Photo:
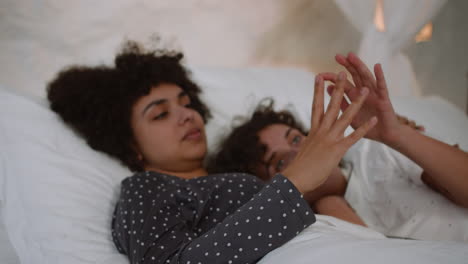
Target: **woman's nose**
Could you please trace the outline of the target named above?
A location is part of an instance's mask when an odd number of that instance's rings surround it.
[[[193,109],[181,106],[179,108],[179,124],[181,125],[185,124],[185,123],[193,120],[194,118],[194,111]]]

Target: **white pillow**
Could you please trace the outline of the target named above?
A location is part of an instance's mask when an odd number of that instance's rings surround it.
[[[10,242],[4,226],[2,212],[2,204],[0,201],[0,263],[5,264],[15,264],[19,263],[19,260],[15,251]]]
[[[113,263],[117,260],[126,264],[125,258],[114,249],[110,234],[110,221],[120,182],[124,177],[129,176],[130,172],[108,157],[89,148],[84,141],[67,128],[59,118],[49,110],[45,101],[41,104],[20,96],[0,90],[0,144],[5,155],[2,155],[3,189],[4,204],[3,213],[6,229],[22,263]]]
[[[198,67],[192,69],[195,81],[202,87],[203,91],[202,98],[209,106],[212,112],[214,118],[208,123],[207,129],[209,137],[209,150],[213,148],[221,137],[226,135],[232,127],[234,117],[249,117],[261,100],[268,97],[274,98],[275,104],[275,109],[282,109],[286,108],[294,113],[307,129],[310,125],[310,111],[313,98],[314,79],[314,74],[303,70],[288,68],[281,69],[263,68],[244,68],[240,69],[232,68],[222,68]],[[328,104],[330,98],[327,94],[325,97],[325,104]]]
[[[115,202],[118,196],[120,181],[132,173],[107,155],[92,150],[85,142],[68,128],[48,107],[46,100],[34,100],[0,89],[0,145],[2,149],[0,156],[0,196],[4,203],[3,214],[7,231],[22,263],[127,263],[126,258],[117,252],[112,242],[110,232],[111,217]],[[295,102],[298,109],[310,109],[314,77],[307,72],[291,69],[201,69],[194,69],[195,78],[200,84],[204,92],[203,97],[212,110],[214,118],[210,121],[207,131],[209,139],[216,138],[224,129],[229,127],[233,116],[239,114],[245,115],[248,110],[252,110],[260,99],[267,96],[278,98],[278,107],[284,107],[289,100]]]

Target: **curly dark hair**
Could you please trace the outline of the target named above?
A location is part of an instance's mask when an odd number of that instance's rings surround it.
[[[48,84],[47,95],[52,110],[59,114],[63,121],[86,139],[87,144],[96,150],[104,152],[118,159],[132,171],[143,171],[143,164],[138,158],[134,142],[134,138],[130,123],[132,108],[138,99],[148,94],[152,88],[162,83],[176,84],[188,94],[192,102],[191,107],[199,112],[206,124],[211,115],[208,108],[199,98],[200,89],[189,77],[189,73],[182,65],[183,54],[178,52],[166,50],[158,50],[146,51],[137,42],[127,41],[120,52],[115,58],[113,67],[105,66],[73,66],[60,71],[55,79]]]
[[[221,142],[217,148],[217,151],[209,158],[207,167],[209,172],[213,173],[230,172],[241,172],[256,175],[258,163],[262,162],[262,158],[266,151],[266,146],[260,142],[258,134],[261,130],[273,124],[283,124],[297,129],[304,134],[307,134],[301,123],[295,119],[292,113],[286,110],[278,111],[274,111],[274,99],[267,98],[262,100],[256,108],[251,117],[245,122],[233,128],[232,132],[225,138]],[[267,180],[263,175],[257,175],[260,179]]]

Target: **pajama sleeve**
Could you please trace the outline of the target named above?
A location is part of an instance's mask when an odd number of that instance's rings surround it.
[[[315,217],[307,202],[303,199],[301,194],[290,181],[281,174],[277,174],[270,183],[266,185],[248,201],[240,207],[233,213],[216,223],[214,227],[203,233],[198,233],[196,224],[189,224],[182,215],[176,205],[167,205],[160,203],[156,206],[149,204],[153,208],[144,208],[141,212],[148,211],[146,215],[142,213],[141,218],[136,217],[132,220],[134,225],[133,230],[128,230],[129,235],[127,249],[131,263],[199,263],[203,264],[224,263],[255,263],[272,250],[284,244],[315,221]],[[139,211],[133,213],[138,215]]]

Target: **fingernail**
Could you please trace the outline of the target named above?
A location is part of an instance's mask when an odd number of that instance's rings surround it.
[[[374,116],[370,119],[371,125],[373,125],[377,123],[377,118],[378,117]]]
[[[369,91],[367,88],[363,88],[363,90],[362,88],[360,92],[361,94],[362,95],[367,95]]]
[[[338,75],[338,80],[344,80],[346,76],[344,72],[340,72]]]
[[[316,75],[315,81],[317,85],[321,80],[321,76],[319,75],[317,77]]]

